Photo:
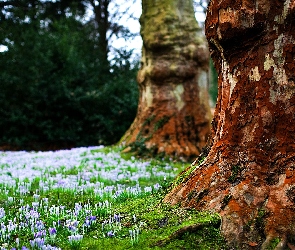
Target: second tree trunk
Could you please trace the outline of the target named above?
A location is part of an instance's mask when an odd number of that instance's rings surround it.
[[[210,130],[211,117],[210,112],[208,90],[208,78],[209,54],[206,41],[195,19],[192,1],[172,0],[160,1],[144,0],[142,3],[143,11],[140,19],[143,42],[141,66],[137,77],[140,93],[138,111],[134,122],[120,141],[126,144],[130,150],[134,150],[139,153],[158,154],[177,157],[192,158],[198,155],[205,144]]]

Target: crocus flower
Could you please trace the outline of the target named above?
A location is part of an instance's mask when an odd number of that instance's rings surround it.
[[[5,216],[5,212],[4,208],[1,207],[0,210],[0,219],[1,219]]]
[[[34,194],[33,197],[35,200],[36,201],[38,201],[40,197],[40,195],[36,194]]]
[[[86,219],[84,223],[85,226],[88,227],[91,225],[91,221],[88,219]]]
[[[41,230],[41,231],[36,232],[34,235],[35,238],[39,238],[46,235],[46,231],[45,230]]]
[[[107,231],[107,236],[110,237],[114,237],[115,235],[113,231],[112,230],[108,232]]]
[[[44,245],[45,241],[44,238],[35,238],[34,240],[30,240],[31,247],[36,247],[40,248]]]
[[[51,236],[55,236],[57,232],[56,228],[50,228],[52,227],[48,228],[49,235]]]
[[[83,239],[83,235],[76,234],[78,235],[74,235],[68,236],[69,241],[72,245],[72,243],[76,243],[82,240]]]
[[[18,239],[20,238],[16,238],[15,241],[17,246],[19,247],[20,240]]]
[[[116,222],[120,222],[120,215],[114,214],[114,219]]]
[[[137,220],[135,213],[133,216],[133,221],[136,222]]]
[[[89,215],[89,220],[91,221],[95,221],[96,220],[96,216],[91,215],[90,217]]]

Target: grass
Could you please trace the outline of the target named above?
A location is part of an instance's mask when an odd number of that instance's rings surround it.
[[[114,213],[122,215],[122,221],[123,229],[118,233],[117,237],[111,239],[106,237],[98,237],[96,229],[92,233],[94,240],[90,237],[85,239],[86,249],[95,249],[99,246],[103,249],[190,249],[221,249],[223,242],[219,234],[218,228],[219,224],[219,217],[215,215],[207,213],[198,213],[192,210],[185,210],[178,207],[172,207],[161,203],[159,194],[133,199],[129,199],[124,202],[115,205],[113,208]],[[183,228],[198,223],[203,223],[207,225],[199,231],[194,233],[187,232],[173,238],[169,239],[172,234]],[[133,230],[137,228],[140,232],[137,240],[131,240],[129,230]],[[93,244],[94,248],[89,247]],[[136,214],[136,220],[133,219]]]
[[[176,206],[171,206],[161,203],[167,188],[178,173],[184,169],[187,164],[164,159],[143,160],[137,159],[131,154],[120,154],[120,147],[90,147],[68,150],[64,150],[53,152],[0,152],[0,249],[96,249],[116,250],[123,249],[225,249],[224,242],[219,232],[220,219],[218,215],[186,209]]]

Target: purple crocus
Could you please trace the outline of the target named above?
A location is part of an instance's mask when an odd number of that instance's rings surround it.
[[[35,238],[39,238],[43,236],[46,236],[46,231],[45,230],[41,230],[41,231],[36,232],[34,235]]]
[[[72,235],[68,236],[68,237],[70,244],[74,243],[74,244],[79,242],[83,239],[83,235],[76,234],[78,235]]]
[[[67,227],[68,225],[68,230],[72,232],[76,232],[77,231],[77,227],[79,223],[79,221],[68,221]]]
[[[90,215],[92,216],[87,216],[85,220],[84,225],[87,227],[91,226],[96,219],[96,216]]]
[[[113,231],[112,230],[108,232],[107,231],[107,236],[110,237],[114,237],[115,235]]]
[[[55,236],[57,232],[56,228],[48,228],[49,235],[51,236]]]
[[[40,248],[44,245],[45,241],[44,238],[35,238],[34,240],[30,240],[30,243],[32,247],[36,247]]]
[[[91,215],[90,217],[89,215],[89,220],[91,221],[95,221],[96,220],[96,216]]]
[[[154,184],[154,189],[157,190],[161,188],[161,185],[159,183],[155,183],[157,184]]]
[[[116,222],[120,222],[120,215],[114,214],[114,219]]]
[[[0,219],[4,217],[5,216],[5,212],[4,208],[1,207],[0,210]]]
[[[91,225],[91,221],[88,219],[86,219],[84,223],[85,226],[88,227]]]

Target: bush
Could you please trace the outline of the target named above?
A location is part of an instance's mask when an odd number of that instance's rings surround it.
[[[6,145],[26,149],[36,149],[68,147],[115,143],[129,127],[135,116],[137,107],[138,93],[135,78],[137,67],[120,63],[119,58],[116,63],[120,66],[115,66],[108,75],[102,72],[103,67],[98,59],[99,51],[94,41],[89,36],[89,30],[73,19],[64,19],[52,24],[51,29],[45,28],[38,28],[37,33],[34,24],[22,24],[20,34],[12,39],[14,43],[9,45],[8,51],[0,53],[0,81],[1,85],[0,100],[0,145]]]

